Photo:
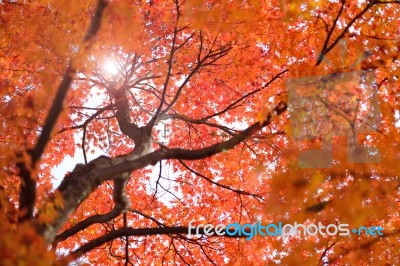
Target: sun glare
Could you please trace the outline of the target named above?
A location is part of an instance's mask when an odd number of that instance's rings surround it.
[[[112,75],[117,75],[119,71],[118,69],[118,65],[113,61],[109,59],[104,62],[103,68],[106,73]]]

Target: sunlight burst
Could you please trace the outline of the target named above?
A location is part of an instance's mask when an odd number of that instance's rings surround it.
[[[113,75],[117,75],[119,71],[117,63],[115,61],[108,59],[104,62],[103,67],[104,71],[108,74]]]

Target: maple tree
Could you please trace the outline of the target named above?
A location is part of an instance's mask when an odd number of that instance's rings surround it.
[[[400,0],[329,1],[278,0],[274,1],[201,1],[197,0],[145,1],[122,0],[116,1],[10,1],[0,1],[0,70],[1,162],[0,193],[0,262],[5,265],[32,265],[65,264],[70,262],[107,264],[250,265],[272,264],[339,265],[396,265],[400,263],[399,162],[399,99]],[[347,75],[342,73],[367,73],[375,75],[369,84],[380,108],[379,123],[367,132],[355,132],[354,108],[366,111],[354,97],[357,86],[353,83],[343,83],[339,95],[328,95],[317,110],[301,111],[290,109],[291,99],[288,87],[299,79],[318,76],[324,86]],[[257,236],[249,241],[237,235],[225,236],[188,235],[188,224],[192,219],[197,224],[253,223],[260,222],[348,224],[353,228],[364,226],[382,226],[384,235],[316,236],[265,237]],[[332,164],[325,168],[304,167],[298,160],[304,150],[319,149],[326,139],[332,142]],[[348,160],[350,143],[376,147],[381,160],[371,163],[355,163]],[[336,125],[350,125],[349,139],[323,121],[320,109],[336,113]],[[55,176],[63,162],[71,156],[76,161],[59,183]],[[305,121],[314,139],[296,139],[298,121]],[[315,130],[328,133],[328,137],[315,135]],[[306,84],[303,94],[312,89]]]

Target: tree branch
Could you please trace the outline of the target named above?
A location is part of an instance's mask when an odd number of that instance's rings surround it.
[[[109,233],[90,241],[74,251],[70,254],[73,258],[77,258],[89,251],[104,244],[117,238],[128,236],[140,236],[163,235],[171,235],[188,234],[189,228],[184,226],[178,226],[176,227],[168,227],[146,228],[123,228],[109,232]],[[235,234],[233,235],[225,235],[225,237],[236,238],[243,237],[247,237],[244,235]],[[205,234],[203,226],[198,229],[198,233],[201,235]],[[209,230],[211,236],[216,236],[215,230]],[[195,228],[192,228],[190,233],[193,235],[197,233]]]
[[[129,154],[112,159],[105,156],[101,156],[86,165],[80,165],[75,168],[72,173],[66,176],[57,190],[64,197],[64,207],[57,210],[58,215],[51,224],[41,226],[39,231],[50,244],[58,231],[68,218],[85,199],[100,185],[107,180],[112,180],[121,175],[140,169],[149,165],[153,165],[162,160],[169,159],[196,160],[205,158],[233,148],[238,144],[249,138],[258,131],[271,123],[273,117],[279,115],[285,111],[287,107],[286,102],[281,102],[270,112],[269,112],[263,121],[257,122],[245,130],[225,141],[223,141],[207,147],[195,150],[182,149],[178,148],[170,149],[160,149],[139,157],[133,158]]]
[[[119,215],[120,215],[123,209],[119,205],[115,205],[115,207],[109,212],[104,214],[96,215],[90,217],[78,223],[72,227],[66,230],[57,236],[52,244],[53,248],[54,248],[61,242],[92,225],[98,223],[104,223],[109,221],[115,218]]]
[[[369,1],[366,7],[349,22],[349,23],[339,35],[332,44],[328,46],[328,43],[331,36],[334,28],[336,26],[334,25],[333,24],[331,31],[328,35],[323,48],[316,64],[317,66],[320,65],[325,55],[331,50],[332,50],[335,45],[343,38],[345,34],[353,24],[367,12],[372,6],[376,4],[376,0],[372,0],[370,1]],[[338,16],[335,20],[335,25],[336,23],[344,7],[344,3],[343,3],[340,11]]]
[[[57,93],[53,101],[53,103],[47,116],[42,131],[34,148],[30,152],[31,158],[31,162],[26,162],[21,158],[20,163],[16,164],[20,170],[21,183],[19,204],[21,213],[21,220],[32,219],[36,197],[36,177],[32,176],[32,172],[31,170],[35,168],[36,164],[40,159],[49,140],[52,132],[57,120],[63,109],[63,103],[76,72],[72,62],[68,67],[58,88]],[[94,37],[100,28],[102,15],[107,3],[103,0],[99,0],[97,6],[95,13],[90,26],[84,38],[82,47],[86,50],[90,48]]]
[[[235,189],[229,186],[221,184],[217,182],[216,182],[202,174],[196,171],[191,168],[181,160],[178,161],[188,170],[198,176],[215,185],[239,194],[250,196],[261,199],[263,198],[259,195],[254,194],[243,190],[237,189]]]

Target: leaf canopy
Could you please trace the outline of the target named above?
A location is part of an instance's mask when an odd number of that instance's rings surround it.
[[[311,1],[297,0],[201,1],[197,0],[153,1],[61,1],[43,0],[39,1],[0,1],[0,128],[2,133],[0,137],[0,260],[2,265],[62,265],[74,261],[81,264],[210,265],[295,265],[400,265],[399,165],[399,60],[400,38],[399,1]],[[192,219],[195,224],[271,224],[349,224],[349,229],[376,226],[383,227],[383,235],[352,234],[345,236],[324,234],[285,237],[257,236],[250,240],[240,237],[189,235],[187,227]]]

